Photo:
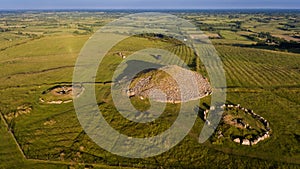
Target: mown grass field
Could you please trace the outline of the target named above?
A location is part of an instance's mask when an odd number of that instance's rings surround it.
[[[271,137],[255,146],[250,147],[238,145],[232,142],[225,142],[220,145],[216,145],[209,141],[203,144],[198,144],[198,138],[204,122],[198,118],[194,127],[186,138],[178,145],[166,153],[155,157],[143,159],[131,159],[119,157],[108,152],[96,145],[84,132],[79,123],[72,103],[57,105],[41,104],[39,100],[43,92],[56,85],[71,84],[74,66],[79,52],[92,33],[79,35],[72,32],[78,29],[78,24],[70,28],[58,25],[54,27],[44,26],[37,26],[36,22],[32,27],[26,28],[35,32],[49,32],[41,37],[32,39],[27,37],[15,38],[13,33],[0,33],[1,37],[14,38],[13,42],[0,43],[0,111],[3,116],[17,110],[18,106],[28,104],[32,106],[32,112],[15,118],[11,121],[3,119],[0,124],[0,168],[88,168],[92,165],[96,168],[117,168],[121,167],[154,168],[160,167],[167,168],[225,168],[299,168],[300,162],[300,130],[299,126],[300,94],[300,54],[245,47],[234,46],[230,45],[242,42],[249,44],[253,42],[231,31],[226,30],[219,32],[225,39],[212,40],[225,67],[228,88],[227,97],[228,102],[241,105],[254,111],[269,121],[272,129]],[[110,83],[103,83],[111,81],[114,70],[123,59],[114,53],[121,51],[126,55],[145,48],[155,47],[168,50],[177,55],[189,65],[196,66],[195,71],[205,74],[204,68],[191,50],[183,45],[177,45],[157,39],[133,37],[123,41],[112,49],[104,59],[98,72],[96,89],[99,108],[111,126],[123,133],[136,137],[149,137],[160,133],[169,127],[176,118],[179,106],[169,104],[163,114],[157,121],[147,124],[137,124],[124,119],[114,107],[110,93]],[[202,108],[206,109],[205,105],[210,103],[210,97],[201,100]],[[92,19],[77,21],[81,24],[93,24]],[[8,129],[12,129],[17,145]],[[26,158],[22,156],[17,144],[20,146]],[[216,17],[207,23],[217,23]],[[141,105],[138,101],[133,100],[134,104]],[[228,22],[224,18],[222,22]],[[8,123],[7,127],[4,120]]]

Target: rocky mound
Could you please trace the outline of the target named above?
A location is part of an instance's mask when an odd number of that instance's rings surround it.
[[[198,99],[209,95],[212,91],[208,80],[201,75],[196,72],[188,70],[178,66],[167,66],[160,69],[156,69],[141,73],[136,76],[131,83],[130,88],[127,93],[129,97],[139,97],[142,99],[151,97],[154,100],[160,102],[176,103],[185,102]],[[196,84],[191,85],[192,82],[186,80],[192,78]],[[185,82],[181,86],[176,82]],[[157,91],[161,91],[164,95],[157,93]],[[198,86],[198,90],[195,90],[194,86]],[[181,97],[181,92],[183,94]],[[172,77],[170,74],[171,71]],[[189,76],[189,78],[186,77]]]

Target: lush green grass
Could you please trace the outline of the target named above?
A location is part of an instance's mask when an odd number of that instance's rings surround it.
[[[220,56],[223,61],[227,75],[227,85],[230,87],[261,87],[270,88],[278,86],[289,86],[298,85],[300,81],[299,71],[297,69],[300,64],[300,56],[296,54],[292,54],[286,53],[255,49],[234,47],[224,46],[217,46]]]
[[[270,90],[274,87],[294,85],[299,75],[295,72],[291,74],[294,70],[289,68],[299,62],[299,56],[285,53],[278,53],[254,49],[246,49],[236,47],[220,46],[216,46],[223,60],[228,79],[229,87],[228,100],[235,103],[239,103],[246,107],[254,110],[259,114],[269,120],[274,130],[274,134],[271,139],[258,145],[257,147],[240,147],[231,143],[224,143],[227,148],[222,149],[223,145],[211,145],[207,142],[206,145],[198,145],[196,138],[200,132],[198,128],[193,130],[183,143],[164,155],[158,157],[167,164],[155,162],[153,158],[142,160],[137,160],[123,159],[113,155],[97,147],[82,131],[81,127],[78,123],[71,103],[64,105],[39,105],[38,99],[42,92],[53,86],[44,84],[39,80],[31,87],[25,87],[6,89],[4,90],[2,103],[11,107],[13,102],[16,107],[24,102],[28,102],[34,105],[34,109],[29,115],[20,117],[16,121],[15,131],[18,140],[28,158],[59,160],[60,155],[63,151],[68,155],[66,160],[76,159],[80,162],[91,162],[95,161],[105,164],[117,165],[121,163],[126,166],[134,166],[133,164],[141,163],[140,166],[171,165],[177,166],[176,159],[183,154],[181,165],[190,165],[191,161],[195,166],[204,166],[208,164],[189,160],[196,157],[206,151],[210,152],[213,149],[220,150],[226,153],[241,154],[272,160],[296,161],[291,159],[297,159],[298,146],[294,136],[300,133],[281,134],[291,130],[297,126],[297,121],[293,118],[289,118],[282,121],[286,116],[284,112],[287,107],[292,104],[298,105],[273,94]],[[172,121],[174,114],[167,114],[175,111],[166,109],[166,114],[162,117],[163,122],[151,125],[151,131],[145,132],[144,127],[123,120],[114,108],[110,94],[110,84],[97,86],[98,102],[103,102],[100,108],[108,121],[116,128],[127,134],[134,134],[135,137],[140,137],[149,136],[147,133],[157,134],[165,130]],[[213,160],[216,152],[212,153],[204,153],[207,159],[212,161],[219,160],[219,163],[225,159],[220,151],[220,158]],[[113,59],[107,59],[104,63],[110,62],[114,63],[122,61],[119,57],[115,55],[107,56]],[[137,44],[146,40],[134,37],[133,43],[137,50],[141,48]],[[174,51],[183,57],[187,50],[176,47]],[[297,108],[285,112],[289,113],[288,117],[297,116]],[[62,73],[58,68],[57,73],[41,73],[49,76],[49,78],[55,79],[54,75]],[[192,148],[194,152],[188,155],[182,153]],[[51,120],[57,122],[50,126],[44,123]],[[269,83],[268,78],[262,77],[272,77],[278,74],[278,76]],[[204,124],[199,120],[196,124],[199,128]],[[100,76],[99,78],[108,77],[100,80],[109,80],[109,74],[106,76]],[[76,152],[82,153],[82,158],[78,159]],[[267,66],[274,67],[269,71],[265,71]],[[161,42],[153,42],[148,46],[153,46]],[[166,158],[174,153],[178,155],[171,158]],[[243,87],[253,91],[249,93],[247,90],[243,91]],[[274,144],[278,145],[279,149],[273,149]],[[64,74],[66,78],[71,76],[71,71],[70,74]],[[33,78],[37,75],[28,75],[29,78]],[[57,79],[57,82],[63,82],[64,79]],[[122,48],[118,46],[115,49],[119,50]],[[228,155],[228,159],[234,156]],[[270,57],[274,57],[274,59],[267,59]],[[42,88],[37,88],[39,84]],[[79,150],[83,146],[84,150]],[[285,158],[280,157],[284,154]],[[280,113],[276,112],[280,109]],[[290,148],[286,147],[288,144]]]
[[[62,26],[51,24],[35,22],[23,31],[34,32],[49,32],[39,39],[21,38],[17,35],[12,33],[1,34],[0,42],[0,49],[8,47],[0,52],[0,110],[2,114],[8,114],[16,110],[19,105],[30,104],[34,109],[28,114],[20,116],[9,122],[13,129],[18,142],[28,159],[37,159],[46,161],[25,160],[21,155],[2,121],[0,125],[0,168],[67,168],[71,166],[77,168],[85,168],[78,163],[98,163],[93,167],[104,168],[111,166],[122,166],[148,168],[152,167],[179,168],[209,168],[213,167],[225,168],[299,168],[300,160],[299,138],[300,134],[299,126],[300,94],[300,74],[299,70],[300,60],[300,55],[284,52],[228,46],[225,44],[242,43],[253,43],[234,32],[226,30],[220,32],[226,39],[214,40],[214,42],[223,44],[216,46],[225,68],[228,86],[228,96],[227,101],[236,104],[240,104],[247,109],[251,109],[269,121],[272,129],[272,134],[270,138],[253,147],[241,146],[231,142],[224,142],[220,145],[214,145],[210,140],[203,144],[198,144],[198,138],[204,123],[198,118],[196,124],[187,137],[178,145],[169,151],[156,157],[141,159],[127,159],[112,154],[97,146],[83,131],[77,119],[72,103],[60,105],[48,105],[38,103],[42,92],[58,84],[70,84],[72,80],[73,69],[78,53],[90,35],[73,35],[73,31],[78,30],[78,24],[72,24],[65,18],[64,23],[69,25]],[[113,104],[110,92],[110,83],[96,85],[96,92],[99,108],[111,126],[123,133],[135,137],[149,137],[162,132],[170,126],[177,116],[178,105],[168,105],[164,113],[157,121],[147,124],[136,124],[125,119],[118,113]],[[196,66],[195,70],[205,74],[205,70],[194,54],[192,50],[183,45],[176,45],[172,42],[136,37],[132,37],[115,46],[107,55],[100,66],[97,77],[97,82],[110,82],[115,69],[122,60],[116,53],[120,51],[127,56],[138,50],[155,47],[170,51],[177,55],[190,66]],[[219,21],[219,17],[211,16],[207,24],[228,24],[230,20],[226,18]],[[76,22],[88,24],[96,23],[91,19],[81,20],[77,18]],[[133,104],[141,108],[148,104],[132,99]],[[267,31],[266,27],[258,26],[256,31]],[[210,104],[210,97],[203,99],[202,103]],[[7,42],[2,37],[12,38],[13,42]],[[241,25],[247,27],[251,25],[246,22]],[[62,153],[65,154],[64,161],[60,158]],[[201,104],[201,108],[206,109],[205,104]],[[271,30],[277,30],[273,25]]]
[[[227,40],[234,40],[245,41],[249,41],[248,39],[244,37],[239,35],[235,32],[229,31],[220,31],[220,35]]]
[[[4,124],[4,123],[1,117],[0,126],[0,136],[1,134],[0,141],[0,151],[1,149],[0,158],[0,168],[5,168],[8,166],[14,167],[15,168],[19,165],[23,164],[24,162],[24,158],[19,150],[7,128]]]

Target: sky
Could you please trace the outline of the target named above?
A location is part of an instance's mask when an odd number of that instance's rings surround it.
[[[300,0],[0,0],[0,9],[64,9],[209,9],[240,8],[238,9],[245,8],[249,9],[252,8],[278,8],[300,9]]]

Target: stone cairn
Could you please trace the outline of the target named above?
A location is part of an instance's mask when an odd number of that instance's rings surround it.
[[[167,70],[171,72],[175,72],[173,77],[167,77],[163,79],[156,83],[152,80],[153,76],[149,76],[145,78],[141,78],[133,87],[126,91],[128,97],[132,97],[137,96],[143,98],[151,97],[154,100],[158,102],[164,102],[171,103],[175,104],[185,102],[202,98],[207,96],[211,94],[212,90],[208,80],[201,75],[197,73],[183,68],[178,66],[173,65],[171,66],[167,66],[160,69],[163,70]],[[177,85],[177,81],[175,79],[182,83],[187,76],[192,77],[193,81],[197,83],[198,90],[195,90],[193,85],[189,84],[182,86]],[[158,90],[162,91],[166,95],[159,95],[154,93]],[[185,91],[182,95],[181,91]]]

